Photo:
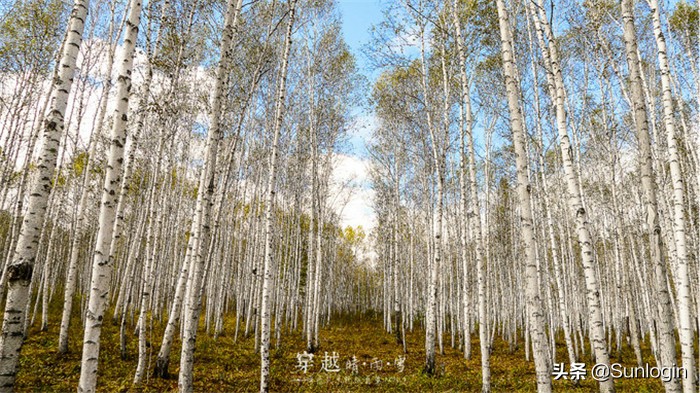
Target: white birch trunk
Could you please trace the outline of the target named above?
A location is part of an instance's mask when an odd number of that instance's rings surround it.
[[[100,136],[107,108],[109,93],[112,86],[111,77],[114,60],[114,53],[117,45],[110,45],[108,53],[108,64],[99,107],[99,117],[91,134],[88,154],[86,163],[83,169],[83,176],[81,196],[77,208],[75,229],[70,248],[70,256],[64,292],[64,304],[60,329],[58,351],[61,355],[67,353],[68,349],[68,330],[71,318],[73,298],[76,286],[76,277],[79,253],[79,245],[82,233],[85,229],[85,212],[87,203],[90,175],[94,158],[97,140]],[[109,37],[113,35],[110,28]]]
[[[289,20],[285,37],[285,45],[281,65],[277,95],[273,135],[269,164],[269,175],[267,183],[267,192],[265,204],[265,242],[262,289],[260,311],[260,345],[261,367],[260,392],[267,393],[269,389],[270,358],[269,354],[270,340],[270,317],[269,297],[272,290],[271,286],[273,266],[272,246],[273,204],[275,200],[275,190],[276,170],[279,138],[284,114],[286,86],[288,69],[289,55],[292,43],[292,29],[294,23],[296,0],[291,0],[289,7]]]
[[[159,146],[156,160],[157,162],[151,187],[150,195],[146,211],[148,212],[147,225],[146,246],[144,252],[147,253],[146,261],[141,278],[142,282],[142,288],[140,296],[138,346],[139,353],[136,371],[134,376],[133,385],[139,385],[142,381],[145,371],[146,366],[147,346],[146,340],[147,328],[147,312],[151,298],[151,286],[153,285],[155,269],[153,265],[156,251],[156,233],[160,226],[161,222],[156,223],[156,220],[162,220],[162,215],[160,211],[162,205],[154,201],[157,197],[157,180],[160,173],[164,141],[164,136],[160,135]]]
[[[462,144],[466,135],[466,143],[469,155],[468,164],[466,164],[467,158],[462,145],[460,152],[462,171],[460,179],[462,194],[466,193],[465,178],[466,166],[468,166],[470,195],[469,208],[466,212],[466,219],[470,226],[469,230],[475,242],[475,255],[477,266],[477,288],[479,323],[479,332],[482,370],[482,393],[490,392],[490,341],[488,337],[486,286],[486,260],[484,259],[481,214],[478,196],[478,187],[476,177],[476,167],[473,134],[473,119],[469,86],[466,73],[466,56],[462,40],[461,26],[457,14],[457,0],[453,1],[453,17],[458,42],[457,47],[460,61],[461,101],[464,111],[464,126],[460,125],[460,130],[463,134],[461,140]],[[465,227],[463,258],[466,260],[466,234],[467,230]],[[465,337],[468,337],[469,328],[466,322],[467,318],[465,312]],[[466,194],[462,198],[462,207],[467,208]],[[467,292],[465,289],[464,293],[466,309]],[[464,288],[467,284],[465,279]]]
[[[659,345],[659,353],[658,362],[660,367],[671,367],[676,366],[676,353],[671,300],[666,281],[666,268],[663,254],[663,244],[659,222],[656,188],[652,166],[652,154],[647,113],[639,67],[636,33],[634,23],[634,15],[633,0],[621,0],[621,6],[624,37],[630,82],[632,108],[639,148],[639,161],[641,180],[641,186],[643,190],[647,229],[649,236],[652,262],[656,271],[655,276],[658,296],[657,309],[657,325]],[[681,392],[681,386],[677,379],[672,378],[664,384],[667,392]]]
[[[222,94],[226,80],[226,74],[232,55],[233,39],[236,35],[237,23],[242,8],[242,0],[228,0],[221,45],[221,58],[217,66],[215,85],[211,93],[211,111],[209,116],[210,126],[208,131],[205,163],[200,177],[195,216],[193,223],[192,244],[188,245],[188,254],[191,254],[189,275],[191,279],[185,293],[186,302],[183,341],[181,353],[178,385],[180,392],[191,392],[193,388],[192,374],[196,336],[201,305],[201,285],[205,269],[204,247],[208,245],[208,240],[212,200],[214,189],[214,173],[216,166],[218,151],[218,147],[222,134],[221,124]],[[186,257],[185,264],[189,263]]]
[[[537,387],[539,393],[551,392],[552,388],[551,377],[551,363],[549,345],[546,335],[542,301],[538,285],[535,236],[533,226],[533,216],[530,198],[531,188],[528,177],[527,162],[529,157],[525,148],[525,136],[523,121],[519,103],[520,91],[516,77],[516,65],[513,59],[513,44],[508,17],[504,1],[497,0],[501,38],[503,67],[505,80],[516,161],[518,184],[518,198],[520,206],[520,225],[525,254],[525,270],[527,313],[535,363]]]
[[[658,0],[650,0],[650,5],[652,9],[654,32],[658,49],[658,58],[660,69],[663,98],[664,120],[667,135],[668,157],[673,188],[673,232],[676,250],[675,254],[677,273],[676,289],[679,320],[678,331],[681,345],[682,365],[685,371],[682,382],[684,393],[690,393],[697,390],[697,386],[693,342],[693,326],[691,306],[692,302],[690,292],[689,271],[686,241],[684,198],[684,178],[681,168],[675,129],[674,112],[669,63],[667,56],[666,42],[661,27],[660,14]]]
[[[567,117],[565,105],[565,89],[556,41],[545,15],[542,1],[538,0],[538,6],[536,10],[534,3],[529,3],[543,56],[547,73],[548,89],[555,111],[560,147],[566,180],[570,208],[575,217],[576,231],[581,252],[581,258],[586,286],[586,294],[589,317],[590,337],[595,354],[596,363],[610,366],[610,361],[605,339],[605,329],[602,316],[600,286],[596,277],[594,253],[588,220],[588,215],[582,201],[577,172],[573,162],[572,149],[567,130]],[[612,377],[604,381],[599,381],[600,392],[614,392],[614,387]],[[545,45],[543,34],[548,38]]]
[[[112,238],[122,172],[122,166],[124,155],[124,146],[126,142],[127,118],[134,52],[139,28],[142,4],[140,0],[130,0],[129,15],[126,25],[126,32],[122,50],[123,54],[116,85],[115,107],[111,132],[111,140],[100,207],[97,239],[95,247],[90,285],[88,309],[86,315],[80,378],[78,392],[94,392],[96,388],[101,329],[104,318],[104,310],[106,306],[111,273],[110,248]]]
[[[444,167],[444,158],[443,149],[436,133],[429,105],[428,81],[427,64],[425,50],[425,25],[421,24],[420,28],[421,54],[421,76],[422,90],[425,102],[425,109],[430,136],[432,157],[437,184],[435,223],[431,227],[433,238],[433,254],[428,264],[429,276],[425,309],[425,339],[426,361],[424,372],[429,375],[434,375],[436,371],[435,364],[435,344],[437,332],[437,320],[438,274],[441,262],[443,244],[442,239]],[[418,14],[417,19],[422,18]],[[431,223],[433,222],[431,214]]]
[[[64,117],[67,105],[68,96],[71,90],[78,52],[81,44],[88,8],[88,0],[76,0],[69,21],[60,60],[55,69],[50,109],[44,121],[43,143],[37,172],[31,187],[28,206],[19,234],[13,258],[7,267],[6,277],[8,289],[0,342],[0,391],[12,391],[17,371],[18,359],[24,339],[23,332],[26,305],[29,301],[29,287],[39,244],[38,243],[46,212],[60,141],[64,131]]]

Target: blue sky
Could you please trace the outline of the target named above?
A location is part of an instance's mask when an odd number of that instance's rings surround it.
[[[356,185],[350,193],[346,193],[344,200],[345,204],[341,211],[342,224],[354,226],[361,225],[366,229],[371,229],[374,225],[375,215],[371,205],[374,194],[368,182],[368,161],[364,158],[366,153],[365,145],[372,132],[374,125],[374,117],[364,108],[355,108],[356,119],[349,133],[352,149],[348,155],[340,155],[334,169],[334,178],[341,182],[351,180]],[[377,74],[370,71],[367,60],[363,53],[363,49],[370,39],[369,31],[372,25],[377,25],[382,19],[382,0],[336,0],[338,9],[342,18],[342,30],[345,39],[356,59],[359,71],[367,77],[369,82],[373,82],[373,77]]]
[[[343,35],[356,60],[359,71],[372,83],[377,76],[378,72],[371,72],[367,59],[363,52],[366,45],[370,39],[369,31],[372,25],[378,24],[382,19],[382,0],[337,0],[337,6],[342,19],[342,29]],[[355,108],[355,123],[350,132],[350,142],[352,146],[352,154],[358,156],[366,156],[365,143],[370,136],[374,125],[374,117],[364,108]]]
[[[343,34],[347,42],[356,58],[361,72],[370,78],[370,73],[367,67],[366,59],[362,52],[363,47],[370,39],[369,30],[371,26],[380,22],[382,18],[381,9],[381,0],[337,0],[338,8],[341,14],[343,23]]]

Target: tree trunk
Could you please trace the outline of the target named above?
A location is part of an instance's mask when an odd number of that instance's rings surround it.
[[[90,136],[89,151],[87,157],[86,163],[83,169],[83,175],[81,196],[77,207],[75,228],[70,248],[70,257],[64,291],[64,304],[59,336],[58,353],[65,354],[68,350],[68,331],[71,317],[73,298],[75,293],[77,268],[78,268],[79,245],[81,237],[85,229],[85,213],[88,195],[90,175],[95,157],[95,151],[98,139],[101,133],[105,116],[107,109],[108,98],[112,85],[111,75],[114,62],[114,53],[117,46],[110,44],[108,52],[107,68],[106,75],[100,100],[98,119]],[[109,37],[113,37],[112,30],[113,26],[111,23]]]
[[[294,22],[296,0],[292,0],[289,4],[289,20],[285,37],[285,45],[281,63],[280,75],[277,90],[277,97],[273,132],[273,138],[270,156],[265,207],[265,246],[260,314],[260,344],[261,368],[260,393],[267,393],[269,389],[270,358],[269,354],[270,340],[270,324],[271,320],[269,302],[269,296],[272,291],[271,284],[273,268],[272,264],[273,252],[272,245],[274,212],[276,171],[279,138],[284,116],[285,98],[289,56],[292,43],[292,34]]]
[[[25,309],[30,297],[29,290],[35,260],[37,255],[39,238],[44,222],[59,146],[64,130],[64,117],[67,105],[68,96],[71,90],[78,52],[80,47],[88,9],[88,0],[76,0],[73,7],[60,60],[54,72],[53,87],[49,112],[44,121],[43,143],[37,172],[31,187],[27,212],[24,217],[11,263],[7,267],[7,281],[8,289],[0,342],[0,391],[12,391],[17,371],[18,359],[24,339],[22,330],[26,316]]]
[[[424,98],[424,109],[430,134],[433,168],[437,183],[435,220],[429,220],[433,238],[433,243],[432,257],[428,263],[429,277],[425,310],[425,337],[426,363],[423,372],[431,376],[436,373],[435,362],[435,343],[438,332],[437,304],[438,296],[438,275],[440,270],[443,244],[442,240],[444,187],[444,150],[442,144],[442,139],[438,137],[432,117],[429,103],[428,72],[425,48],[425,22],[421,21],[420,30],[421,75],[422,90]],[[416,19],[422,18],[419,12],[416,12]]]
[[[668,157],[673,187],[673,232],[676,250],[675,254],[677,270],[676,276],[678,280],[676,284],[679,323],[678,330],[680,341],[684,374],[682,382],[684,393],[690,393],[697,390],[697,386],[693,342],[693,327],[689,275],[689,263],[687,253],[686,241],[684,197],[684,176],[681,170],[677,139],[676,140],[673,100],[671,89],[671,80],[665,39],[661,28],[660,13],[658,0],[650,0],[650,5],[652,9],[654,32],[658,49],[658,57],[660,69],[663,98],[664,120],[667,135]]]
[[[537,10],[534,3],[529,3],[545,63],[545,68],[547,72],[548,90],[555,110],[560,147],[566,180],[570,208],[575,217],[576,231],[581,252],[581,258],[586,286],[586,295],[589,314],[590,338],[595,354],[595,362],[610,367],[610,361],[605,339],[605,329],[602,315],[600,286],[597,280],[593,246],[589,228],[588,215],[583,203],[579,185],[578,176],[572,157],[572,147],[569,140],[567,125],[567,117],[565,103],[565,90],[562,72],[560,65],[557,44],[544,12],[542,1],[538,0]],[[600,392],[614,392],[614,387],[612,377],[604,381],[599,381]],[[545,45],[543,34],[548,39]]]
[[[115,105],[106,172],[101,200],[97,239],[94,253],[93,268],[90,282],[89,301],[85,325],[80,378],[78,392],[94,392],[96,388],[98,360],[100,347],[100,337],[109,288],[109,284],[112,266],[109,256],[113,233],[119,185],[121,180],[124,146],[126,142],[127,118],[134,52],[139,28],[142,4],[140,0],[131,0],[122,51],[124,60],[120,65],[116,86]]]
[[[518,197],[521,215],[520,223],[522,240],[524,244],[525,254],[525,269],[527,314],[534,355],[537,380],[537,388],[540,393],[551,392],[552,388],[551,377],[551,353],[546,335],[542,301],[540,295],[537,273],[536,248],[533,224],[533,215],[530,197],[531,189],[527,167],[528,155],[525,148],[525,134],[522,116],[519,103],[520,91],[516,77],[516,65],[513,59],[513,44],[507,11],[503,0],[497,0],[502,49],[501,53],[507,93],[511,127],[515,152],[518,183]]]
[[[652,155],[648,124],[647,113],[639,67],[636,33],[634,23],[633,0],[621,0],[621,5],[625,46],[629,72],[632,108],[639,149],[639,163],[642,187],[646,212],[646,221],[650,244],[652,262],[655,268],[656,288],[658,298],[657,309],[658,314],[657,325],[659,344],[659,357],[658,362],[660,367],[676,367],[676,353],[671,300],[666,281],[666,263],[662,254],[663,250],[663,242],[659,223],[655,181],[652,166]],[[666,392],[680,392],[681,386],[677,378],[671,378],[665,384]]]
[[[195,215],[192,226],[194,230],[191,237],[187,253],[191,255],[191,259],[184,262],[190,264],[189,281],[185,291],[186,305],[178,385],[180,392],[191,392],[193,388],[192,374],[196,336],[201,306],[201,288],[204,273],[207,262],[204,257],[210,231],[211,201],[215,186],[215,171],[219,145],[223,132],[221,125],[222,96],[227,77],[227,71],[232,57],[233,39],[236,35],[238,22],[242,5],[242,0],[228,0],[221,46],[221,58],[217,66],[215,84],[211,94],[211,111],[209,116],[210,126],[208,131],[204,165],[200,178],[197,198]]]

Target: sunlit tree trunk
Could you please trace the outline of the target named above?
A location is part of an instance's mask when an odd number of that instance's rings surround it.
[[[273,251],[272,245],[274,212],[273,205],[275,201],[276,173],[279,137],[284,117],[285,98],[289,58],[292,42],[292,34],[294,22],[296,0],[291,0],[289,4],[289,20],[285,37],[285,44],[281,62],[279,79],[277,88],[274,124],[272,131],[273,137],[269,162],[269,170],[265,202],[265,237],[263,275],[260,314],[260,345],[261,367],[260,392],[265,393],[269,391],[270,357],[269,353],[270,341],[270,324],[271,318],[270,313],[269,298],[272,291]]]
[[[58,352],[63,354],[68,351],[68,330],[70,322],[77,277],[78,259],[80,250],[79,243],[85,228],[85,219],[89,187],[89,182],[98,139],[101,133],[107,108],[108,99],[112,84],[111,76],[114,62],[114,53],[116,49],[116,44],[110,44],[108,49],[107,68],[100,100],[98,118],[90,135],[89,150],[83,170],[82,189],[77,209],[75,228],[70,248],[70,257],[64,291],[64,304],[59,336]],[[114,23],[113,19],[110,28],[109,37],[113,36]]]
[[[149,216],[145,218],[147,222],[146,245],[144,251],[146,253],[145,264],[141,277],[141,287],[138,325],[139,329],[138,338],[138,347],[139,353],[137,365],[133,382],[133,386],[141,384],[145,372],[147,357],[147,345],[146,338],[148,322],[147,321],[147,312],[151,298],[151,289],[154,279],[154,261],[156,249],[157,233],[158,229],[156,220],[160,218],[162,213],[159,211],[162,207],[155,201],[157,197],[158,181],[160,174],[164,141],[164,137],[160,136],[159,146],[156,158],[157,162],[155,168],[146,210]]]
[[[540,169],[540,180],[542,188],[543,208],[547,222],[547,231],[557,292],[558,304],[557,304],[561,318],[560,322],[564,335],[570,365],[576,362],[576,357],[573,340],[571,336],[570,317],[567,311],[564,284],[562,277],[563,262],[559,252],[554,225],[554,220],[552,216],[552,204],[549,189],[549,182],[545,173],[546,168],[545,153],[545,141],[541,121],[541,114],[539,89],[534,90],[534,101],[536,125],[538,139],[537,148],[538,152]],[[533,82],[535,86],[539,86],[539,80],[537,71],[535,67],[535,62],[534,58],[532,63],[533,71]],[[531,42],[534,41],[531,35],[531,29],[528,28],[528,34]],[[556,337],[550,337],[553,341]]]
[[[229,0],[227,7],[221,46],[221,58],[217,66],[215,84],[211,94],[211,108],[209,116],[210,125],[208,131],[204,165],[199,182],[195,216],[193,220],[193,231],[188,249],[191,258],[188,262],[187,257],[184,263],[190,263],[190,280],[186,289],[186,305],[184,317],[184,331],[181,354],[178,387],[181,392],[191,392],[193,388],[193,378],[192,374],[196,336],[201,306],[201,287],[207,262],[204,257],[209,238],[212,198],[215,186],[215,172],[219,145],[223,132],[221,124],[222,97],[233,48],[233,40],[237,32],[237,23],[241,12],[242,0]]]
[[[656,289],[658,298],[657,311],[657,325],[659,344],[659,357],[658,362],[661,367],[676,367],[676,353],[671,300],[667,284],[666,264],[663,254],[663,243],[658,215],[658,208],[652,161],[652,155],[646,106],[640,74],[636,35],[634,23],[634,13],[633,0],[621,0],[621,4],[624,38],[630,83],[633,118],[637,134],[639,153],[639,163],[648,235],[650,244],[652,262],[655,269]],[[682,389],[677,378],[671,378],[664,384],[667,392],[678,392]]]
[[[438,276],[440,270],[443,244],[442,238],[444,187],[444,156],[442,144],[442,139],[438,135],[434,125],[429,104],[428,75],[425,48],[425,22],[421,22],[420,30],[421,52],[421,76],[422,90],[425,102],[425,113],[430,134],[433,169],[437,181],[435,219],[432,229],[434,247],[432,259],[429,263],[428,284],[428,290],[425,308],[426,337],[425,341],[426,357],[425,372],[429,375],[434,375],[436,371],[435,364],[435,344],[438,328],[437,324]]]
[[[118,193],[121,180],[124,155],[124,146],[126,142],[127,118],[134,52],[139,29],[142,4],[140,0],[130,0],[129,15],[126,25],[126,32],[122,49],[123,54],[117,77],[113,122],[110,137],[111,141],[109,151],[100,208],[97,239],[94,253],[92,274],[90,279],[89,302],[85,325],[80,378],[78,392],[94,392],[96,388],[101,329],[104,319],[104,310],[106,306],[112,265],[109,257],[110,245],[112,240]]]
[[[461,87],[461,107],[464,113],[460,118],[461,145],[466,142],[469,160],[464,150],[464,146],[460,146],[461,170],[460,181],[461,185],[462,203],[466,215],[463,219],[467,220],[472,237],[475,242],[475,256],[477,267],[477,280],[479,327],[479,331],[482,371],[482,392],[489,392],[491,376],[490,367],[490,342],[488,336],[488,322],[486,292],[486,261],[484,257],[481,216],[476,175],[476,161],[473,133],[473,118],[469,85],[466,72],[466,56],[464,46],[462,42],[462,32],[457,12],[458,2],[453,0],[453,21],[456,31]],[[467,255],[466,250],[467,228],[465,227],[463,236],[464,248],[462,257],[465,261],[464,269],[467,269],[466,263]],[[467,188],[465,184],[467,165],[469,176],[469,203],[467,203],[466,196]],[[467,297],[467,281],[465,276],[463,284],[464,288],[465,310],[468,306]],[[467,314],[465,313],[464,319],[465,327],[465,340],[469,339],[469,327],[467,321]]]
[[[519,102],[520,92],[516,77],[516,65],[513,59],[513,43],[508,16],[504,0],[497,0],[501,41],[501,51],[512,133],[515,152],[518,183],[518,198],[520,206],[520,225],[525,254],[525,276],[527,311],[527,316],[532,342],[535,365],[538,393],[551,392],[552,388],[551,377],[551,354],[545,330],[545,325],[542,301],[538,285],[535,236],[533,225],[533,217],[530,194],[531,189],[527,167],[528,155],[525,148],[525,131]]]
[[[669,66],[665,39],[661,27],[660,13],[658,0],[650,0],[660,69],[663,99],[664,121],[666,131],[669,163],[673,188],[673,236],[676,250],[675,254],[677,271],[676,275],[677,279],[676,285],[679,320],[678,332],[680,340],[682,357],[682,365],[685,371],[682,383],[684,393],[690,393],[697,390],[697,386],[693,342],[692,300],[690,295],[689,264],[686,243],[686,230],[684,198],[684,177],[681,168],[675,129],[674,109]]]
[[[19,234],[13,258],[7,267],[7,282],[8,288],[0,344],[0,391],[12,391],[17,371],[18,359],[24,339],[23,330],[25,319],[25,308],[29,301],[29,289],[35,260],[37,255],[40,232],[44,222],[60,141],[64,131],[64,117],[73,80],[78,52],[80,48],[88,9],[88,0],[76,0],[67,27],[65,43],[62,50],[61,58],[56,67],[54,74],[52,95],[49,110],[44,121],[44,131],[38,167],[31,189],[28,206]]]
[[[589,314],[590,337],[595,354],[597,364],[611,365],[605,339],[605,329],[602,315],[600,286],[597,280],[593,246],[589,227],[588,214],[583,204],[579,184],[579,176],[573,161],[571,144],[569,140],[567,125],[567,114],[565,104],[565,90],[557,44],[548,21],[544,12],[542,1],[538,0],[537,10],[534,3],[529,3],[543,56],[547,73],[548,90],[554,106],[561,153],[566,180],[570,208],[575,218],[578,241],[581,251],[581,257],[586,285],[587,303]],[[614,392],[613,378],[609,378],[599,382],[600,392]],[[543,38],[547,37],[547,44]]]

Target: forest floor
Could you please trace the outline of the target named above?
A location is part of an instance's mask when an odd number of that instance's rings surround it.
[[[271,352],[271,392],[480,392],[481,383],[478,335],[472,335],[472,359],[465,360],[461,351],[452,348],[450,335],[444,337],[444,354],[437,354],[438,376],[428,377],[422,373],[424,362],[424,332],[418,329],[407,333],[407,355],[393,336],[383,330],[381,316],[360,315],[351,317],[338,318],[320,331],[321,345],[313,360],[313,365],[306,374],[297,369],[297,354],[304,352],[305,346],[300,334],[283,335],[279,349],[274,347],[274,335]],[[232,319],[227,321],[226,331],[215,340],[200,329],[195,355],[194,384],[196,392],[257,392],[259,383],[259,354],[254,352],[254,337],[240,337],[234,342]],[[49,331],[39,331],[37,322],[31,328],[21,356],[16,391],[75,392],[79,378],[82,329],[79,323],[73,323],[68,355],[57,355],[59,310],[51,310]],[[136,390],[131,386],[138,356],[137,339],[133,334],[133,326],[128,329],[128,359],[121,360],[119,348],[119,325],[111,323],[111,313],[103,328],[98,377],[98,391],[117,392],[135,391],[142,392],[176,391],[180,343],[176,341],[170,363],[171,379],[158,379],[151,376],[164,326],[154,322],[153,333],[149,340],[149,371],[146,382]],[[534,363],[526,361],[522,343],[511,353],[506,342],[496,337],[491,359],[493,392],[536,392]],[[622,379],[615,382],[617,390],[625,392],[651,392],[664,391],[660,381],[652,379]],[[597,392],[596,382],[590,378],[590,374],[576,387],[568,380],[554,381],[555,391]],[[323,356],[327,352],[329,356],[338,353],[338,372],[321,371]],[[357,358],[358,373],[353,376],[346,363],[353,355]],[[563,342],[557,345],[558,359],[567,359]],[[631,349],[625,346],[622,357],[628,361],[635,359]],[[400,372],[395,359],[405,355],[404,369]],[[381,371],[370,365],[374,360],[382,361]],[[644,354],[649,356],[649,349],[645,348]],[[653,359],[644,359],[653,365]]]

